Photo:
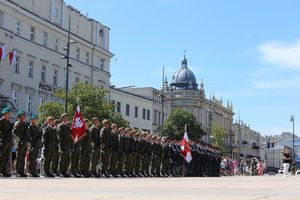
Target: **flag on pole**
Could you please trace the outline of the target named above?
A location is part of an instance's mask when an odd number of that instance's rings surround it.
[[[186,162],[190,163],[192,159],[192,158],[189,142],[187,130],[186,124],[185,126],[185,130],[183,138],[181,144],[181,150],[180,154],[183,156],[186,161]]]
[[[85,136],[86,132],[85,123],[83,119],[82,112],[81,114],[80,106],[78,105],[72,121],[71,129],[72,131],[72,138],[75,144],[77,142]]]
[[[9,53],[9,55],[10,65],[14,64],[16,60],[16,50],[15,49]]]
[[[2,45],[0,48],[0,61],[4,60],[6,56],[5,45]]]

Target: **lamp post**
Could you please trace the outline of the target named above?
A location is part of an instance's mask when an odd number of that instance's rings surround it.
[[[290,120],[292,123],[293,129],[292,144],[292,149],[293,147],[292,152],[292,156],[293,162],[295,159],[295,149],[294,151],[295,147],[295,138],[294,125],[295,127],[294,120],[295,122],[294,117],[294,115],[292,115]]]
[[[275,157],[274,159],[275,155],[275,149],[276,139],[272,136],[271,135],[272,141],[272,143],[271,143],[273,147],[273,170],[275,167]]]
[[[238,138],[239,142],[239,163],[241,159],[242,144],[242,139],[241,126],[241,122],[239,119],[238,124],[238,130],[239,140]]]
[[[71,67],[70,63],[69,65],[70,57],[70,44],[72,43],[76,43],[75,41],[71,41],[70,36],[70,27],[71,21],[71,17],[69,14],[69,19],[68,30],[67,47],[64,48],[65,52],[66,50],[66,55],[62,57],[62,59],[66,59],[67,60],[66,73],[67,71],[66,78],[65,95],[65,111],[67,114],[68,106],[68,98],[69,82],[69,67]]]

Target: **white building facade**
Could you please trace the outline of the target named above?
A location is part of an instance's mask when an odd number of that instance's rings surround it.
[[[254,158],[264,159],[265,157],[265,146],[262,142],[262,138],[260,133],[251,129],[249,126],[241,121],[241,122],[233,124],[233,157],[237,159],[244,158],[242,159],[252,158],[256,157]]]
[[[110,102],[115,106],[115,112],[120,113],[124,119],[128,121],[131,128],[142,130],[151,133],[160,133],[163,120],[165,121],[169,113],[169,109],[168,105],[162,104],[161,95],[161,91],[150,87],[145,88],[132,88],[122,89],[110,88]],[[162,112],[165,117],[162,118]]]
[[[13,0],[0,1],[0,44],[5,46],[6,54],[16,48],[16,61],[11,67],[8,58],[4,59],[0,65],[0,91],[1,107],[9,105],[16,110],[24,110],[29,114],[38,112],[38,106],[43,103],[49,101],[56,101],[53,94],[54,88],[65,88],[66,82],[66,59],[61,59],[66,53],[65,48],[67,44],[69,21],[70,20],[71,40],[77,43],[71,44],[70,51],[69,86],[77,82],[84,82],[96,86],[103,87],[108,89],[110,82],[110,59],[114,56],[109,50],[109,28],[102,24],[81,14],[78,10],[67,4],[62,0],[43,0],[35,1]]]
[[[287,149],[291,152],[292,150],[293,149],[287,146],[277,145],[273,146],[275,147],[267,148],[265,150],[265,160],[268,167],[283,168],[283,156],[285,149]]]

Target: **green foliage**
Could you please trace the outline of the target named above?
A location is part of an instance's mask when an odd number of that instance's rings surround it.
[[[111,115],[110,119],[112,123],[116,123],[118,126],[119,127],[128,127],[129,125],[128,121],[125,120],[120,113],[111,113]]]
[[[225,130],[222,128],[216,125],[213,125],[211,132],[213,139],[213,146],[217,147],[221,149],[221,151],[224,151],[224,141],[226,134]]]
[[[200,123],[196,120],[195,116],[191,113],[183,110],[184,109],[176,108],[178,109],[173,109],[164,124],[163,135],[176,139],[182,139],[184,131],[185,125],[186,123],[189,137],[192,140],[201,139],[201,138],[205,133],[205,132],[202,128]]]
[[[61,114],[64,110],[64,108],[62,104],[58,102],[49,102],[42,104],[39,108],[39,123],[42,124],[43,124],[48,116],[52,116],[57,119],[59,119]]]
[[[97,117],[101,120],[108,119],[118,124],[124,125],[128,122],[123,119],[122,116],[113,112],[113,106],[106,100],[106,96],[108,91],[100,87],[93,86],[89,84],[81,83],[77,83],[69,90],[68,95],[68,112],[69,116],[73,116],[77,106],[79,103],[82,114],[84,118],[90,120],[95,117]],[[51,102],[54,104],[45,103],[39,108],[43,108],[46,116],[54,110],[56,114],[55,116],[62,114],[64,112],[63,105],[59,104],[61,105],[60,110],[56,109],[58,103]],[[65,100],[65,91],[62,89],[58,89],[53,93],[58,99]],[[56,107],[51,107],[55,105]]]

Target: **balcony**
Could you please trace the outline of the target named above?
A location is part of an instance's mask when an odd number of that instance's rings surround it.
[[[246,141],[242,141],[243,146],[244,145],[247,145],[249,143]]]
[[[259,149],[259,147],[256,143],[252,143],[252,149]]]

